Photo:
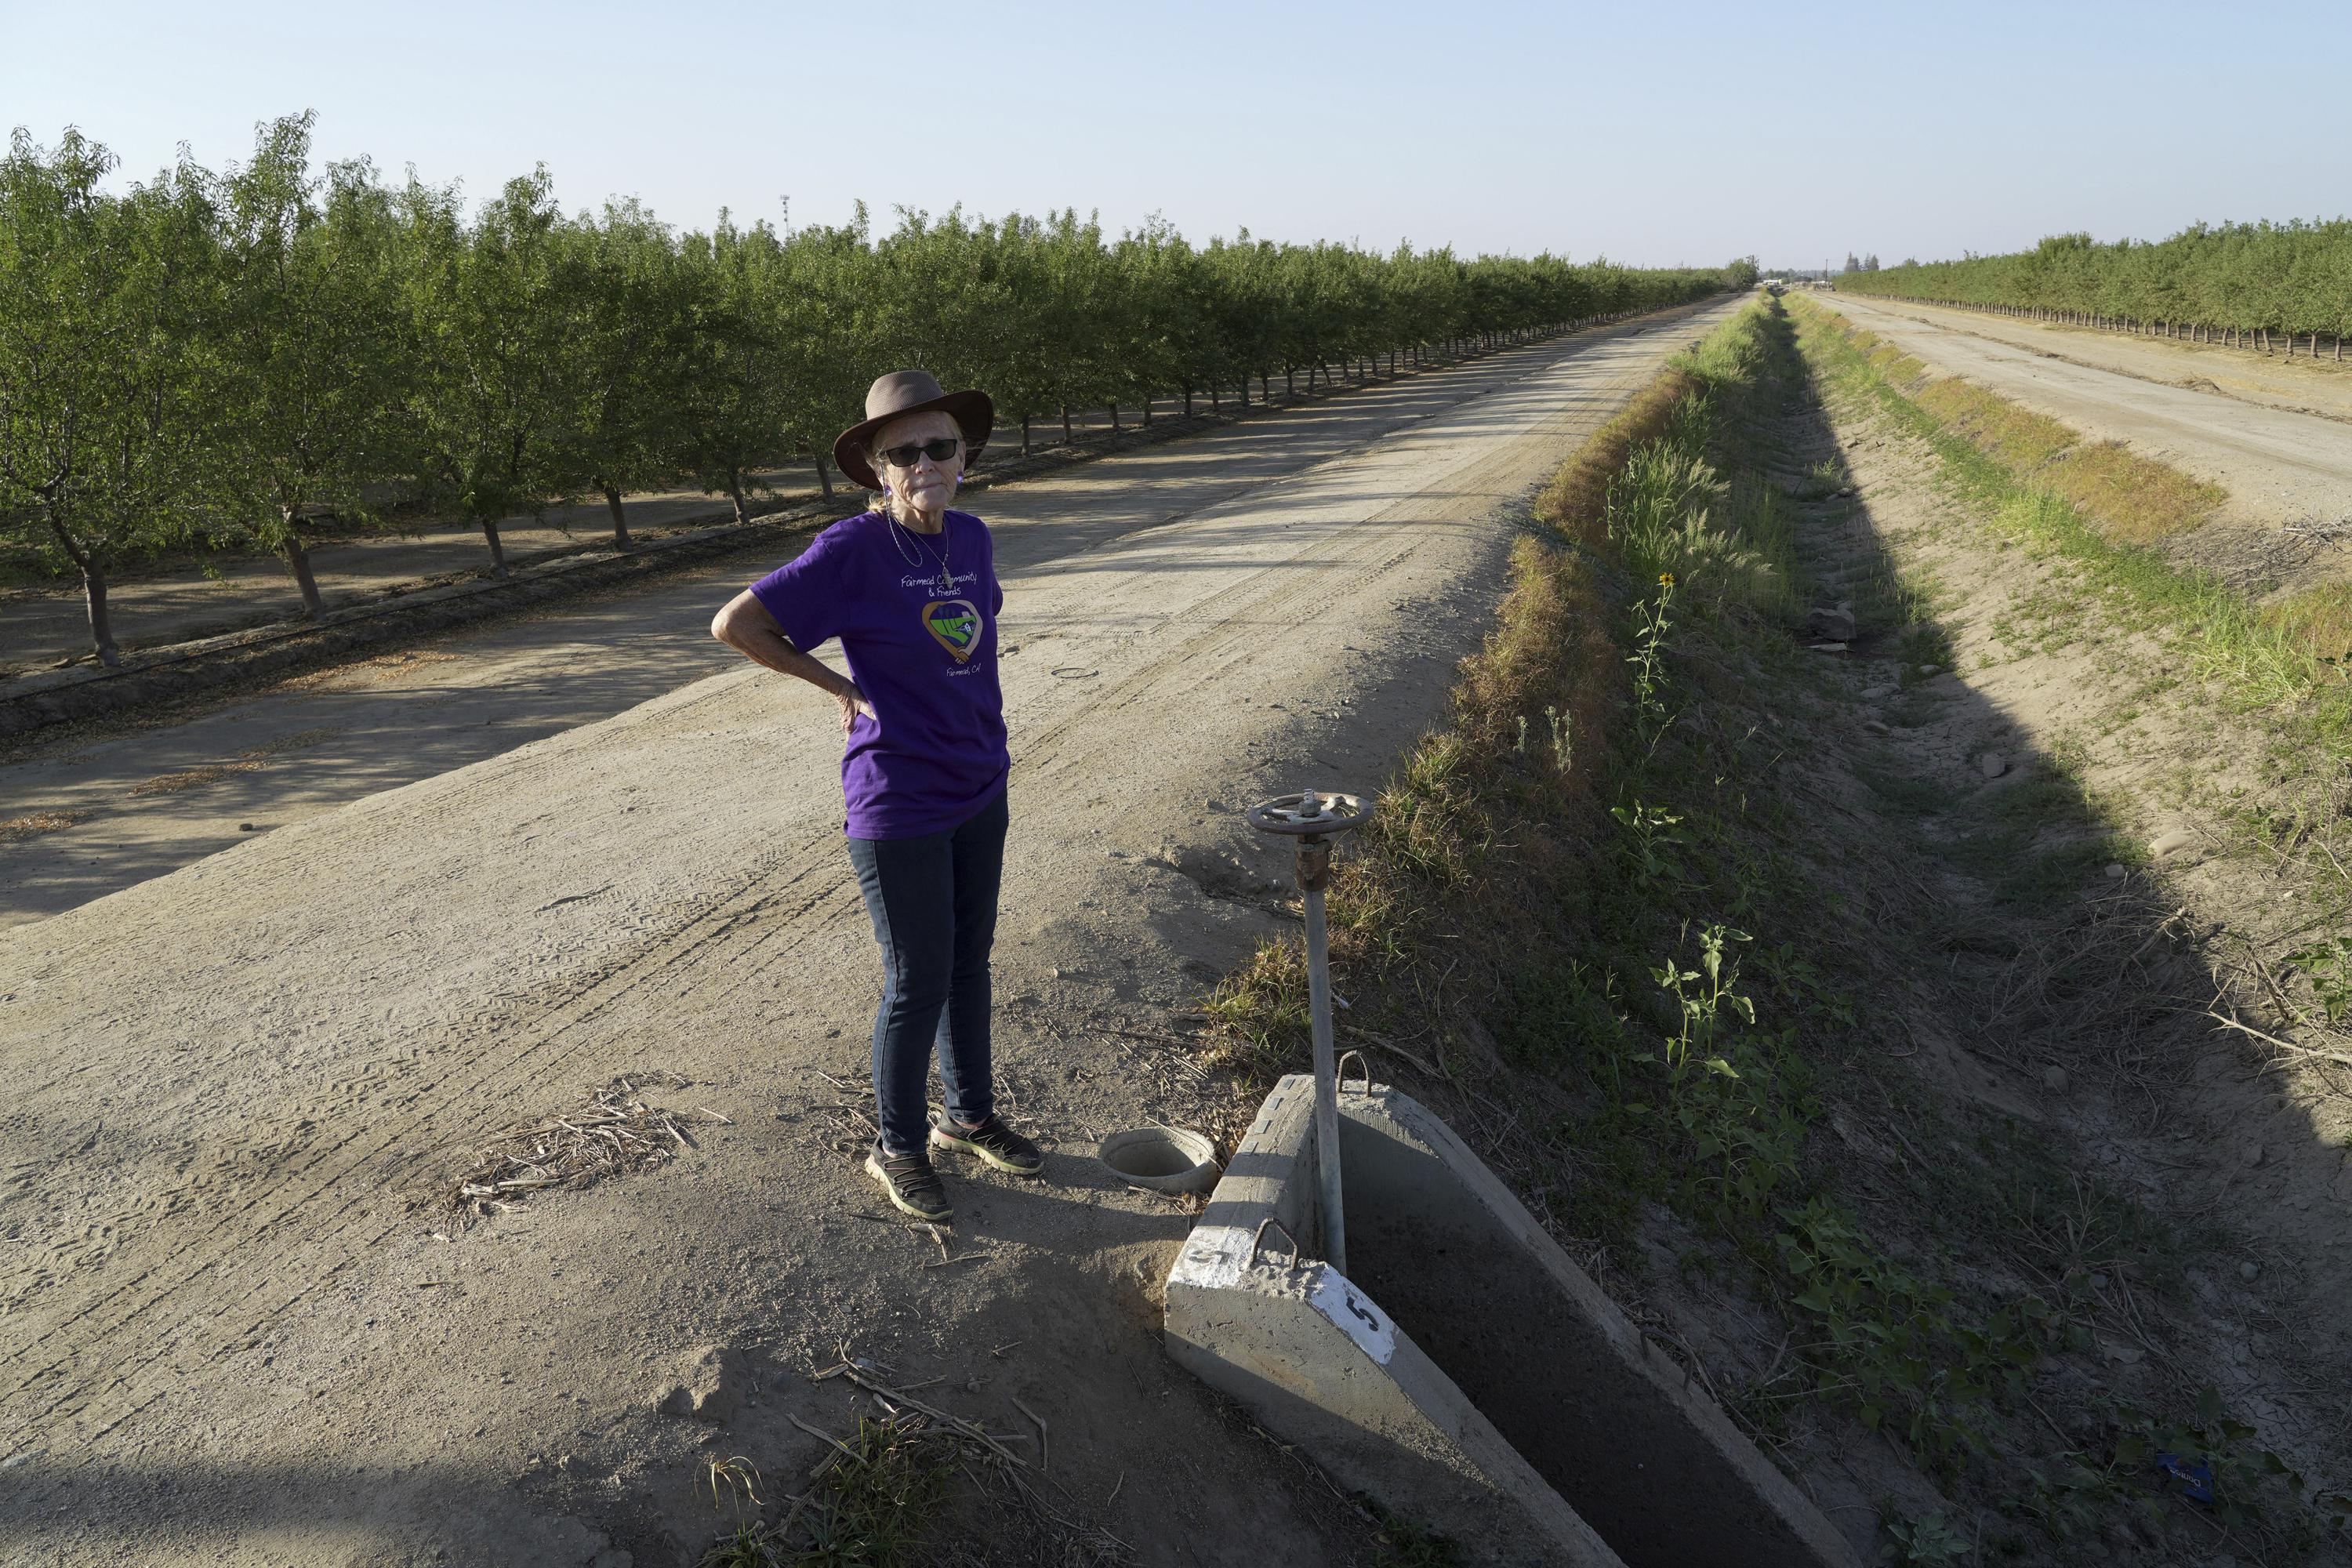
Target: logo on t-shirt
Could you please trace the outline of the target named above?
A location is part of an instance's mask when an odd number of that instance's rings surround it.
[[[922,610],[922,620],[927,631],[960,663],[967,661],[976,647],[982,630],[982,619],[974,605],[966,599],[930,601]]]

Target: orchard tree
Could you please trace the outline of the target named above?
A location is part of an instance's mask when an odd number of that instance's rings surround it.
[[[796,319],[786,247],[772,227],[762,222],[747,230],[735,227],[723,211],[711,235],[689,235],[684,251],[691,285],[689,310],[691,363],[682,406],[682,464],[708,492],[728,493],[739,524],[751,518],[750,498],[759,470],[778,465],[789,454],[795,398],[793,323]]]
[[[127,562],[189,535],[201,520],[190,479],[209,468],[207,412],[200,405],[198,373],[217,298],[208,174],[186,163],[116,198],[98,187],[115,162],[104,148],[68,128],[54,153],[37,147],[20,128],[0,163],[0,525],[23,533],[41,556],[80,575],[95,655],[109,668],[121,663],[106,603],[110,577]]]
[[[567,258],[560,271],[574,291],[575,329],[560,344],[568,363],[560,383],[578,400],[564,426],[563,489],[591,490],[604,498],[618,549],[631,548],[624,496],[675,479],[688,437],[682,425],[694,348],[691,281],[673,235],[634,200],[607,205],[601,221],[583,221],[565,227],[560,237]]]
[[[400,315],[398,222],[392,198],[365,161],[332,164],[320,180],[310,173],[310,114],[265,124],[253,160],[223,182],[220,230],[225,300],[205,399],[217,437],[212,481],[225,520],[243,527],[286,563],[309,618],[323,609],[309,558],[311,528],[320,515],[366,521],[374,498],[406,470],[405,419],[411,364]]]
[[[455,188],[433,189],[412,180],[403,198],[409,325],[420,359],[411,404],[429,449],[428,489],[484,534],[495,577],[509,575],[499,534],[500,520],[522,511],[537,515],[566,493],[579,409],[577,389],[569,381],[578,363],[566,346],[580,324],[583,294],[543,166],[531,176],[512,180],[468,229]]]

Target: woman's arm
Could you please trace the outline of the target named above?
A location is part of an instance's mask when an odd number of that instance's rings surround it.
[[[843,729],[847,732],[859,714],[875,719],[874,709],[856,685],[792,644],[776,621],[751,591],[746,589],[720,609],[711,624],[712,636],[761,665],[808,682],[833,697],[840,708]]]

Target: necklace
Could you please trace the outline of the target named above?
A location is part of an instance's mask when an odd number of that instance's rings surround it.
[[[917,541],[919,550],[937,562],[940,573],[940,587],[942,595],[951,594],[953,590],[952,577],[949,569],[949,556],[951,552],[951,540],[942,517],[941,534],[944,549],[933,552],[922,536],[898,521],[885,505],[884,513],[890,527],[890,536],[902,559],[920,571],[925,564],[919,556],[909,554],[905,544],[899,542],[898,535],[902,531]]]

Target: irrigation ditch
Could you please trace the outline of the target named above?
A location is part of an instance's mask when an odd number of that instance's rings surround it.
[[[2290,944],[2341,924],[2345,889],[2319,878],[2344,803],[2299,809],[2343,756],[2326,668],[2264,689],[2261,618],[2133,535],[2143,509],[2193,513],[2198,492],[2177,474],[2106,454],[2093,486],[2002,465],[2003,410],[1951,391],[1921,405],[1888,352],[1809,304],[1765,300],[1668,368],[1541,493],[1494,635],[1460,674],[1450,723],[1404,757],[1329,894],[1343,1047],[1357,1047],[1454,1128],[1548,1234],[1869,1559],[1907,1563],[2340,1561],[2348,1456],[2336,1403],[2348,1348],[2324,1318],[2341,1251],[2307,1193],[2342,1191],[2340,1086],[2279,1079],[2333,1070],[2330,950],[2279,971]],[[1255,1094],[1303,1063],[1307,977],[1296,942],[1276,940],[1215,991],[1209,1057]],[[2298,769],[2198,769],[2216,742],[2237,755],[2303,757]]]

